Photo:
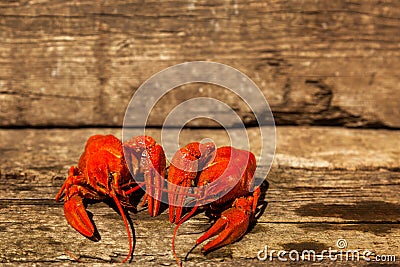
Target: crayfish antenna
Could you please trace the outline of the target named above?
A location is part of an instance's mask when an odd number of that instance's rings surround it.
[[[70,251],[67,249],[65,249],[65,252],[74,260],[79,263],[82,263],[82,261],[80,261],[79,257],[78,257]]]
[[[139,182],[141,183],[136,183],[138,184],[134,187],[126,191],[125,194],[128,195],[133,193],[140,189],[142,189],[143,185],[145,185],[145,182]]]
[[[174,230],[173,236],[172,239],[172,248],[174,257],[178,265],[179,266],[181,267],[182,265],[176,253],[175,246],[175,241],[178,230],[180,226],[194,214],[199,206],[199,204],[196,204],[191,211],[182,218],[177,224]]]
[[[129,252],[127,256],[122,262],[123,263],[124,263],[130,259],[133,253],[133,243],[131,233],[130,231],[128,222],[124,211],[117,197],[116,196],[114,191],[112,191],[112,194],[111,194],[114,201],[117,206],[120,213],[123,219],[127,233],[128,237],[129,247]]]

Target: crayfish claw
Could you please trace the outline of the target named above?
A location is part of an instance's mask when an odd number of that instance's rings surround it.
[[[255,199],[254,199],[253,195],[249,197],[241,197],[235,201],[232,208],[230,208],[222,213],[221,216],[209,230],[196,241],[196,245],[200,244],[206,240],[214,236],[218,235],[215,239],[209,242],[202,248],[202,252],[206,253],[210,251],[232,243],[236,241],[242,237],[246,232],[248,228],[250,223],[254,216],[254,207],[253,203]]]
[[[200,244],[206,240],[216,235],[218,235],[215,239],[209,242],[203,246],[202,251],[204,254],[210,251],[229,244],[235,242],[245,234],[247,230],[249,225],[250,219],[249,215],[245,213],[234,208],[230,208],[222,214],[220,218],[216,222],[207,232],[196,241],[196,245]]]
[[[73,228],[86,237],[90,238],[94,241],[99,241],[98,237],[96,237],[95,232],[95,228],[90,218],[89,217],[82,199],[79,195],[74,195],[67,200],[64,204],[64,213],[66,218],[68,222]]]

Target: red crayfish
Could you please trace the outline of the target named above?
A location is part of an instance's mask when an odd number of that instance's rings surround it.
[[[70,225],[86,237],[94,237],[94,227],[86,212],[83,202],[85,198],[100,200],[108,198],[113,199],[123,219],[128,235],[130,251],[124,262],[132,256],[133,250],[131,235],[124,208],[135,208],[130,198],[131,194],[141,187],[145,186],[146,192],[143,202],[147,201],[150,215],[155,216],[159,214],[161,194],[167,193],[169,202],[169,213],[170,221],[176,224],[172,242],[175,260],[180,264],[175,251],[175,238],[179,226],[188,219],[201,207],[217,220],[215,224],[196,241],[196,245],[218,234],[215,239],[206,244],[202,249],[204,253],[234,242],[243,236],[247,230],[255,212],[260,191],[258,187],[254,188],[254,175],[256,168],[256,159],[251,152],[229,147],[221,147],[217,149],[212,143],[201,144],[197,142],[191,143],[177,151],[172,159],[167,178],[168,184],[165,188],[166,159],[162,147],[155,142],[153,138],[146,136],[140,136],[123,143],[111,135],[104,136],[96,135],[89,138],[84,152],[80,158],[78,167],[71,167],[69,175],[56,196],[56,201],[64,200],[64,210],[65,216]],[[193,206],[192,210],[182,217],[183,213],[183,206]],[[144,178],[143,182],[136,182],[134,178],[142,174]]]
[[[120,140],[111,135],[94,135],[88,140],[84,151],[79,160],[78,167],[73,166],[70,168],[68,176],[55,198],[57,202],[64,199],[64,214],[69,224],[80,233],[88,238],[92,238],[95,233],[95,229],[86,211],[83,201],[86,197],[88,199],[103,200],[109,197],[113,199],[123,219],[128,234],[129,244],[129,251],[128,255],[123,262],[127,261],[131,256],[133,252],[133,245],[128,223],[123,207],[131,208],[135,208],[130,201],[130,195],[140,187],[132,178],[140,173],[144,174],[144,179],[147,184],[148,190],[152,190],[150,185],[158,185],[152,189],[157,191],[153,195],[161,194],[162,180],[155,181],[159,176],[154,174],[157,172],[162,176],[161,177],[165,175],[166,163],[164,151],[161,146],[157,145],[153,138],[146,136],[138,136],[122,144]],[[153,199],[149,194],[145,194],[144,201],[148,200],[150,216],[154,216],[158,214],[158,210],[159,204],[157,199]],[[124,148],[127,152],[124,158]],[[146,166],[152,166],[150,169]]]

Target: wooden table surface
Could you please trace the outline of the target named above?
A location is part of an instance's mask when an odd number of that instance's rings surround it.
[[[195,240],[211,225],[205,214],[199,214],[182,225],[177,236],[177,253],[181,259],[187,258],[183,265],[240,266],[294,264],[286,254],[287,262],[281,262],[275,253],[273,258],[263,262],[257,259],[258,252],[268,246],[269,250],[299,251],[314,250],[318,253],[329,249],[338,250],[337,241],[344,238],[348,245],[343,250],[343,254],[348,250],[371,251],[370,262],[366,262],[360,255],[360,261],[340,261],[350,265],[378,264],[379,255],[395,255],[398,265],[400,256],[400,132],[387,130],[362,130],[322,127],[278,127],[275,159],[271,170],[263,186],[264,197],[260,200],[257,222],[241,240],[206,255],[201,254],[199,246],[193,249]],[[22,129],[0,130],[0,262],[9,264],[42,265],[69,265],[75,263],[66,250],[80,256],[80,261],[103,266],[123,259],[129,250],[123,221],[114,210],[104,203],[93,204],[88,206],[101,236],[101,241],[93,242],[85,238],[70,227],[64,217],[62,204],[54,202],[54,196],[65,179],[69,166],[76,164],[88,137],[94,134],[110,133],[120,136],[121,129]],[[166,212],[155,218],[150,218],[144,209],[135,214],[130,213],[136,239],[132,265],[175,265],[170,246],[174,225],[169,222]],[[225,143],[223,130],[187,130],[183,133],[182,143],[208,134]],[[326,257],[321,262],[327,265],[338,264],[339,260],[333,261]],[[159,130],[153,129],[149,133],[159,138]],[[253,141],[252,148],[257,155],[258,146]],[[256,136],[257,132],[250,128],[250,135]],[[311,263],[299,260],[298,264]]]

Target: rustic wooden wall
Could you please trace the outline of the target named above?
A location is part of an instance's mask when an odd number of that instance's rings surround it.
[[[0,127],[27,126],[121,126],[127,103],[137,87],[154,73],[177,63],[196,60],[211,60],[231,65],[251,77],[263,91],[271,106],[278,124],[303,124],[390,127],[400,128],[400,94],[398,88],[400,81],[400,2],[395,0],[333,1],[300,0],[252,1],[229,0],[210,1],[87,1],[33,0],[29,1],[0,1]],[[160,125],[163,118],[159,115],[185,99],[200,95],[213,96],[210,86],[172,92],[156,109],[149,124]],[[222,99],[235,108],[250,125],[254,119],[245,106],[228,94]]]

